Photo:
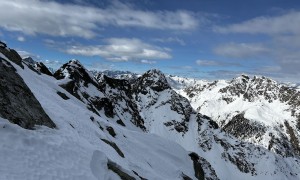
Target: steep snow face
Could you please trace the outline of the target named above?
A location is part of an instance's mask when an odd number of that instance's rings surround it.
[[[283,156],[298,156],[300,152],[300,143],[299,145],[300,135],[299,131],[300,129],[300,94],[297,90],[264,77],[256,77],[251,78],[245,75],[243,75],[228,82],[222,81],[218,81],[204,85],[187,86],[182,93],[190,100],[191,104],[197,111],[210,117],[217,122],[220,127],[227,132],[244,141],[253,143],[261,146]]]
[[[142,132],[137,129],[133,131],[109,121],[105,118],[99,116],[86,108],[86,104],[75,97],[67,91],[59,86],[61,82],[49,76],[43,75],[39,75],[31,70],[26,65],[23,69],[16,65],[14,65],[18,73],[23,79],[38,100],[45,111],[57,126],[57,129],[52,129],[41,126],[37,126],[35,131],[27,130],[11,123],[5,119],[0,118],[0,139],[1,143],[0,152],[0,161],[6,163],[1,163],[0,167],[1,171],[0,175],[0,179],[94,179],[181,179],[185,178],[190,179],[196,179],[193,163],[187,151],[177,144],[160,137]],[[68,98],[64,98],[56,92],[64,93]]]

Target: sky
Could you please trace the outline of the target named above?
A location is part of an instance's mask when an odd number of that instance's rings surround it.
[[[17,50],[22,57],[32,56],[35,60],[44,62],[47,66],[56,69],[71,59],[78,59],[87,68],[91,70],[126,70],[138,73],[142,73],[150,69],[156,68],[168,74],[204,79],[230,79],[242,74],[266,76],[284,82],[300,82],[300,0],[253,0],[249,1],[233,0],[142,0],[130,0],[126,1],[114,0],[0,0],[0,40],[6,42],[9,47]]]

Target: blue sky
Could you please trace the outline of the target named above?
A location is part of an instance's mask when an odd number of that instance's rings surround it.
[[[1,0],[0,5],[0,40],[4,41],[11,47],[19,51],[22,56],[31,56],[51,67],[57,68],[70,59],[79,59],[88,69],[109,70],[127,70],[139,73],[156,67],[166,73],[177,75],[207,79],[226,79],[235,77],[243,73],[251,75],[255,74],[268,76],[281,81],[299,82],[300,56],[300,1],[292,0],[257,0],[247,1],[233,0],[229,1],[217,0],[160,0],[155,1],[145,0],[114,1],[82,0],[59,0],[55,1],[47,0]]]

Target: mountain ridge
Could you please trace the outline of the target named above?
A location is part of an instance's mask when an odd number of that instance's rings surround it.
[[[7,62],[12,64],[18,75],[22,78],[51,120],[56,124],[56,128],[52,129],[41,126],[36,126],[34,131],[28,131],[7,122],[6,118],[1,116],[0,121],[1,127],[9,127],[2,131],[1,141],[7,145],[0,148],[0,160],[11,164],[12,170],[0,165],[7,172],[1,175],[4,179],[21,179],[21,171],[30,179],[67,177],[71,179],[85,178],[90,179],[230,179],[298,179],[300,175],[300,163],[297,148],[299,134],[295,129],[298,110],[297,99],[292,104],[284,103],[275,104],[280,98],[275,99],[272,93],[263,90],[273,89],[274,82],[267,79],[262,80],[253,80],[257,85],[249,89],[256,92],[255,96],[244,95],[252,81],[245,76],[232,82],[220,81],[209,82],[205,81],[197,81],[171,76],[167,76],[158,70],[150,70],[135,78],[126,79],[109,77],[104,74],[98,75],[91,73],[77,60],[71,60],[62,66],[51,76],[38,72],[22,61],[17,64],[1,53],[1,63],[4,56]],[[259,110],[252,104],[259,101],[271,111],[271,104],[280,106],[283,115],[292,114],[291,108],[286,111],[286,107],[295,108],[294,119],[279,119],[275,121],[275,125],[253,118],[253,110]],[[17,162],[25,167],[31,158],[33,169],[14,167]],[[33,156],[29,144],[37,149],[36,156]],[[289,89],[285,91],[279,89],[276,93],[284,92],[289,95]],[[233,109],[230,105],[236,108],[246,107],[246,109]],[[19,141],[8,141],[13,137]],[[60,165],[67,167],[63,172]],[[42,167],[39,171],[35,172],[38,167]],[[9,161],[6,157],[14,157]],[[233,101],[225,100],[231,97]],[[284,129],[277,131],[276,127]],[[268,117],[266,113],[261,117]],[[47,175],[47,171],[54,173]],[[2,72],[7,74],[7,69]],[[52,166],[47,166],[44,161]]]

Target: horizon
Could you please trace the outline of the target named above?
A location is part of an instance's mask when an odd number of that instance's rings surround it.
[[[29,56],[35,60],[43,62],[46,66],[56,69],[71,59],[78,59],[88,70],[115,70],[128,71],[140,74],[150,69],[158,69],[167,74],[198,79],[216,80],[221,79],[232,79],[242,74],[266,76],[281,82],[299,83],[300,53],[300,2],[294,1],[274,0],[243,2],[235,0],[225,2],[220,0],[212,1],[203,0],[199,1],[193,0],[188,2],[167,0],[157,1],[144,0],[140,1],[132,0],[125,1],[67,0],[46,1],[38,0],[29,0],[25,2],[20,0],[0,1],[2,9],[0,13],[0,40],[7,43],[8,47],[16,49],[22,57]]]
[[[239,74],[234,77],[225,79],[226,78],[212,79],[207,79],[195,78],[183,76],[172,74],[166,73],[157,68],[155,68],[149,69],[139,73],[131,72],[133,71],[123,70],[117,70],[119,69],[112,70],[106,69],[100,70],[91,68],[91,69],[86,68],[78,59],[71,59],[64,63],[66,64],[73,60],[75,60],[79,62],[84,68],[90,72],[100,73],[111,72],[118,72],[118,71],[122,73],[131,73],[136,75],[141,76],[149,71],[154,70],[158,70],[164,74],[165,75],[182,78],[192,79],[197,80],[202,80],[210,82],[215,81],[230,81],[237,78],[244,76],[247,76],[252,79],[256,77],[261,78],[273,79],[270,77],[262,75],[257,74],[251,75],[244,73]],[[300,85],[300,83],[286,82],[276,81],[280,84],[283,84],[295,86],[295,87]],[[64,64],[61,65],[61,66],[56,69],[52,69],[54,72],[51,73],[53,73],[63,66]],[[29,57],[31,56],[26,56]]]

